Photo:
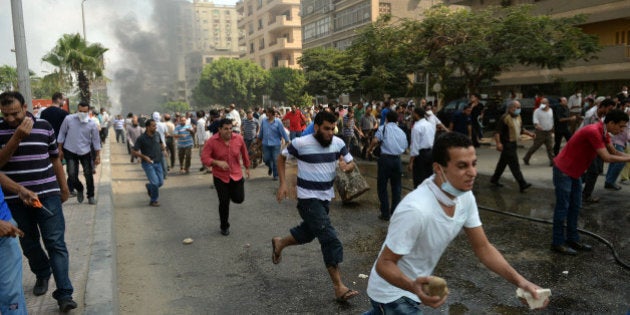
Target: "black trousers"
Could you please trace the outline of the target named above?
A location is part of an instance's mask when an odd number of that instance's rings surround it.
[[[563,130],[555,130],[554,133],[554,145],[553,152],[554,150],[554,155],[557,156],[560,150],[561,145],[563,137],[567,143],[573,134],[567,128]]]
[[[226,183],[216,177],[213,177],[215,189],[216,189],[219,201],[220,228],[224,230],[230,227],[229,220],[229,206],[230,200],[235,203],[239,204],[244,201],[244,177],[237,181],[230,179],[229,183]]]
[[[168,137],[166,137],[166,148],[169,155],[170,163],[170,168],[173,168],[174,166],[175,160],[175,156],[177,153],[177,151],[175,149],[175,144],[174,140],[172,136]],[[166,160],[165,163],[166,165]]]
[[[498,182],[504,171],[507,165],[508,166],[513,176],[518,183],[519,187],[523,187],[526,183],[521,171],[518,159],[517,150],[517,142],[508,142],[503,144],[503,149],[501,153],[500,158],[496,166],[495,172],[491,178],[491,182]]]
[[[413,163],[413,182],[414,188],[418,187],[425,179],[431,176],[433,172],[432,165],[433,162],[432,157],[432,149],[420,149],[418,156],[415,157]]]
[[[593,191],[598,177],[603,171],[603,161],[598,155],[592,162],[589,167],[583,175],[582,180],[584,184],[584,188],[582,192],[583,199],[590,197]]]

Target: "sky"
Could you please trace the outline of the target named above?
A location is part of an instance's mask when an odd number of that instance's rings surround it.
[[[158,8],[164,8],[163,4],[172,0],[22,0],[22,7],[29,69],[41,76],[54,71],[53,67],[41,61],[41,58],[55,46],[56,42],[63,34],[74,33],[83,33],[81,5],[83,1],[85,18],[86,38],[89,43],[98,42],[110,50],[105,55],[106,70],[105,75],[112,81],[108,86],[108,91],[114,107],[120,109],[124,91],[117,79],[123,77],[120,73],[139,74],[146,51],[140,51],[139,45],[155,39],[161,39],[164,30],[168,28],[161,19],[170,13]],[[14,47],[11,6],[12,0],[0,0],[0,65],[16,66],[15,54],[11,51]],[[214,0],[215,4],[235,5],[236,0]],[[151,45],[152,54],[161,47]]]

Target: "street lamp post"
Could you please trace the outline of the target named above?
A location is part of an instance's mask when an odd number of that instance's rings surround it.
[[[82,0],[81,5],[82,15],[82,19],[83,35],[84,41],[87,41],[86,36],[85,20],[84,7],[84,2],[88,0]]]
[[[29,69],[28,68],[28,62],[26,46],[26,42],[21,0],[11,0],[12,16],[15,48],[17,73],[18,77],[18,87],[25,99],[29,111],[32,111],[32,98]]]

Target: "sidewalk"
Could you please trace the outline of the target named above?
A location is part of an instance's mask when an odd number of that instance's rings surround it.
[[[111,176],[109,152],[109,141],[103,145],[101,153],[101,165],[97,166],[97,170],[94,178],[96,193],[97,205],[89,205],[86,200],[80,205],[74,196],[63,204],[66,227],[65,238],[70,260],[69,272],[74,291],[73,297],[79,307],[69,313],[74,314],[118,314],[115,270],[116,262],[114,253],[115,243],[112,232],[113,226],[113,205],[111,193]],[[23,285],[29,314],[59,314],[59,309],[56,300],[51,297],[56,287],[53,277],[50,279],[48,292],[41,296],[33,296],[32,289],[36,280],[35,276],[30,270],[27,260],[23,255]],[[79,176],[84,183],[82,174]]]

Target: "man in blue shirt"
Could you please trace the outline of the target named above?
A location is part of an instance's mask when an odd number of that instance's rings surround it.
[[[278,180],[277,161],[278,155],[280,154],[281,142],[283,140],[288,143],[290,140],[280,119],[275,118],[275,112],[273,108],[269,107],[266,112],[267,113],[266,118],[261,121],[260,131],[257,138],[262,140],[263,158],[264,163],[268,166],[268,175],[273,175],[273,180]]]
[[[81,163],[84,173],[87,191],[87,196],[89,204],[96,204],[94,197],[95,193],[93,175],[91,148],[93,148],[95,153],[94,166],[100,164],[100,154],[101,144],[99,132],[97,124],[89,117],[89,104],[80,102],[77,113],[67,116],[62,123],[57,140],[59,147],[59,153],[60,159],[66,158],[68,178],[68,186],[77,190],[77,202],[82,203],[84,199],[84,186],[80,181],[78,176],[79,168],[79,163]]]
[[[175,127],[174,136],[177,140],[178,155],[180,167],[180,174],[189,174],[189,170],[191,162],[191,157],[192,149],[194,145],[194,141],[192,136],[195,132],[195,126],[191,124],[187,124],[186,116],[180,116],[178,121],[178,125]]]
[[[402,164],[400,156],[404,152],[407,147],[407,140],[406,135],[403,130],[397,126],[398,114],[394,111],[388,111],[386,118],[386,123],[378,128],[368,151],[370,155],[376,145],[381,142],[381,153],[377,163],[378,168],[377,175],[377,190],[380,203],[380,212],[379,219],[388,221],[401,199],[402,189]],[[390,181],[392,195],[390,207],[387,189],[387,182]]]

